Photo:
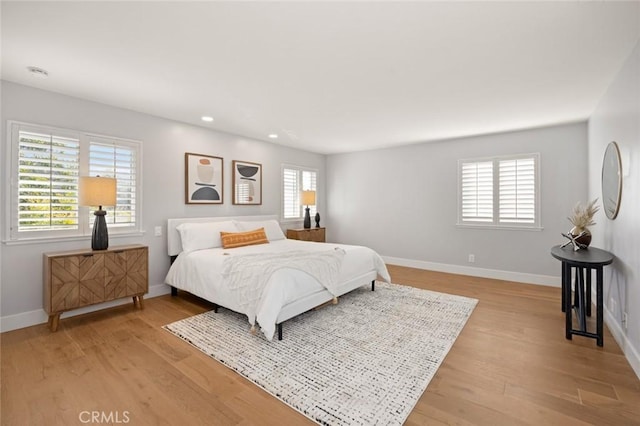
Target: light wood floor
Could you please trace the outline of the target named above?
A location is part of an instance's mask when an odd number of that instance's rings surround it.
[[[111,421],[136,425],[271,425],[312,424],[309,420],[238,375],[162,329],[162,325],[211,309],[209,304],[183,292],[179,297],[166,296],[145,300],[145,310],[139,311],[129,305],[62,320],[58,333],[50,333],[44,325],[3,333],[1,337],[1,425],[76,425],[89,418],[83,411],[96,411],[112,416]],[[521,424],[540,425],[625,425],[640,424],[640,383],[607,329],[604,348],[597,348],[595,340],[574,336],[573,342],[565,340],[559,289],[389,266],[394,283],[473,297],[481,300],[460,336],[408,419],[406,425],[517,425]]]

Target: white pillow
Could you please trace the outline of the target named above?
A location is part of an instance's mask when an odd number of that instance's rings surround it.
[[[265,221],[235,221],[240,231],[250,231],[261,228],[264,228],[268,241],[272,241],[281,240],[286,238],[279,224],[276,220],[267,220]]]
[[[234,221],[220,221],[218,222],[196,222],[179,224],[176,228],[180,234],[183,251],[187,252],[205,249],[222,247],[220,232],[240,232]]]

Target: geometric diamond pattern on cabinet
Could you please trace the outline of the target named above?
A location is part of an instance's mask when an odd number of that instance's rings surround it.
[[[52,297],[45,298],[45,311],[62,311],[79,307],[79,285],[79,259],[76,257],[64,257],[62,258],[52,259],[50,267],[50,285],[52,288]]]
[[[126,280],[127,290],[129,294],[145,293],[148,285],[148,250],[140,249],[138,250],[133,250],[127,251],[127,276]]]
[[[126,251],[108,253],[105,257],[105,300],[111,300],[121,298],[127,296],[126,281]]]
[[[79,287],[80,299],[80,306],[86,306],[104,301],[104,279],[105,275],[104,266],[104,254],[93,254],[91,255],[84,255],[78,256],[80,265],[79,267],[80,273]]]
[[[44,309],[49,315],[49,324],[53,332],[57,329],[60,313],[69,310],[125,297],[132,297],[137,306],[142,307],[143,296],[148,292],[148,248],[143,245],[114,246],[106,250],[94,251],[88,249],[44,254]]]

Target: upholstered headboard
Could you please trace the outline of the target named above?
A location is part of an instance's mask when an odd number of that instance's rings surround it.
[[[211,222],[232,220],[245,221],[279,220],[278,215],[260,215],[256,216],[243,216],[221,217],[178,218],[168,219],[167,231],[168,247],[168,252],[169,256],[176,256],[182,252],[182,247],[180,235],[176,228],[179,225],[183,223]]]

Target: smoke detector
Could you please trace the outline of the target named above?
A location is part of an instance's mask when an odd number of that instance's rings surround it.
[[[47,70],[38,67],[32,66],[30,66],[26,69],[34,76],[40,78],[47,78],[49,74]]]

